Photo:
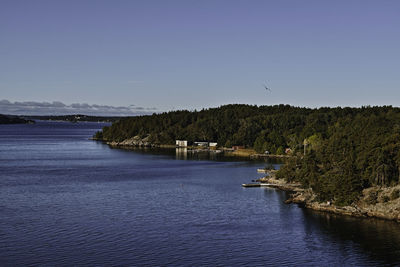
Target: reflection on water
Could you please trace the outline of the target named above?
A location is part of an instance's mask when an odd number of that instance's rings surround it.
[[[398,224],[379,220],[351,218],[301,209],[297,206],[284,204],[287,193],[269,188],[244,188],[240,185],[262,176],[256,170],[270,164],[279,168],[279,161],[275,159],[264,161],[248,161],[244,158],[223,157],[215,153],[192,153],[184,149],[112,149],[103,143],[87,140],[101,125],[91,123],[43,123],[31,125],[0,126],[0,266],[56,265],[73,266],[119,265],[124,266],[244,266],[353,266],[400,265],[400,229]]]
[[[187,155],[188,151],[187,148],[176,148],[176,159],[185,160],[187,160]]]
[[[223,151],[219,150],[194,150],[183,147],[171,148],[163,148],[141,147],[111,147],[111,149],[123,150],[148,155],[156,155],[175,156],[175,159],[182,160],[210,160],[214,161],[235,162],[239,161],[248,162],[250,161],[254,163],[266,163],[259,167],[273,168],[277,169],[284,162],[285,158],[254,158],[235,156],[230,155],[226,156]]]
[[[303,212],[305,218],[304,223],[305,231],[314,235],[328,235],[334,243],[340,244],[353,243],[359,247],[373,260],[378,260],[390,264],[400,265],[400,224],[396,222],[370,218],[359,218],[334,214],[306,209],[304,207]]]

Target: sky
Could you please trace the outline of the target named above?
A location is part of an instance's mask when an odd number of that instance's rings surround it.
[[[54,104],[60,103],[70,107],[78,105],[120,107],[166,111],[180,109],[193,110],[233,103],[241,103],[261,105],[288,104],[296,106],[314,107],[329,106],[400,105],[400,1],[338,0],[333,1],[291,0],[268,1],[218,0],[152,1],[118,0],[112,1],[92,0],[42,1],[0,0],[0,101],[0,113],[4,112],[4,107],[23,103]],[[272,91],[264,90],[265,83]]]

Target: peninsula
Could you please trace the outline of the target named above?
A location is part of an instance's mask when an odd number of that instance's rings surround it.
[[[137,146],[160,146],[167,145],[174,146],[176,140],[216,142],[222,147],[229,148],[233,146],[239,146],[253,149],[258,153],[289,155],[284,164],[276,174],[276,178],[284,180],[288,183],[298,183],[302,189],[312,191],[312,202],[329,203],[337,207],[353,206],[363,199],[370,205],[381,206],[385,209],[400,210],[398,186],[400,182],[400,108],[390,106],[351,108],[321,108],[315,109],[295,107],[287,105],[264,106],[244,105],[237,104],[196,111],[179,111],[122,119],[96,133],[95,138],[116,145],[121,144]],[[138,141],[129,143],[132,139]]]

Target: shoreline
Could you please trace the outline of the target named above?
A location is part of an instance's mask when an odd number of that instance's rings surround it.
[[[389,200],[385,197],[389,194],[395,191],[400,190],[400,186],[383,188],[381,187],[373,187],[366,189],[364,189],[362,198],[351,206],[337,206],[330,202],[319,202],[315,200],[316,196],[311,189],[305,189],[301,187],[301,184],[297,183],[288,183],[283,180],[265,177],[257,180],[257,182],[268,183],[268,187],[275,188],[284,191],[290,192],[291,196],[284,202],[287,204],[297,204],[305,208],[325,212],[354,217],[371,218],[376,218],[391,221],[400,222],[400,198]],[[370,201],[371,195],[377,195],[377,203],[371,203]]]
[[[273,177],[265,177],[253,181],[265,184],[262,187],[268,187],[290,192],[291,196],[284,202],[287,204],[297,204],[305,208],[317,211],[326,212],[341,215],[364,218],[375,218],[400,222],[400,185],[395,187],[373,187],[364,189],[361,199],[354,204],[347,206],[338,206],[330,202],[318,202],[315,195],[311,189],[303,189],[300,183],[289,183],[282,179],[276,179]],[[113,148],[127,149],[140,148],[160,148],[169,149],[178,148],[174,145],[160,145],[151,144],[145,140],[134,138],[120,142],[102,140],[102,139],[91,138],[91,140],[103,142]],[[263,157],[253,157],[247,153],[242,154],[238,153],[234,155],[230,150],[223,150],[223,156],[228,158],[232,156],[250,160],[265,158],[284,158],[289,157],[286,155],[263,155]],[[390,197],[396,189],[399,193],[395,199],[390,199]],[[376,203],[370,201],[371,197],[376,199]],[[212,152],[213,150],[204,152]]]
[[[305,208],[318,211],[354,217],[371,218],[375,218],[400,222],[400,186],[384,188],[379,187],[375,187],[364,189],[362,198],[355,203],[349,206],[338,206],[330,202],[320,202],[316,201],[316,196],[311,189],[303,189],[300,183],[289,183],[282,179],[276,179],[274,177],[264,177],[253,181],[263,183],[263,187],[268,187],[290,192],[291,196],[284,202],[287,204],[297,204]],[[168,149],[179,148],[174,145],[157,145],[149,143],[142,139],[134,138],[120,142],[102,140],[102,139],[91,138],[91,140],[103,142],[113,148],[127,149],[142,148],[161,148]],[[234,155],[230,150],[223,150],[223,156],[228,158],[234,156],[249,160],[260,159],[259,157],[253,157],[247,153],[242,154],[238,153]],[[398,198],[388,201],[387,198],[394,190],[398,190],[399,194]],[[264,155],[261,158],[284,158],[289,157],[286,155]],[[371,198],[371,193],[376,196],[377,203],[369,203],[368,199]],[[213,150],[204,152],[212,152]]]
[[[222,151],[224,157],[235,157],[246,158],[250,160],[258,160],[268,158],[284,159],[290,157],[290,155],[266,154],[259,154],[254,150],[250,148],[248,149],[243,149],[233,150],[230,148],[225,148],[212,149],[206,148],[204,149],[192,146],[184,147],[178,147],[173,144],[155,144],[148,141],[147,138],[142,139],[137,137],[130,138],[119,142],[115,141],[110,141],[95,137],[91,137],[89,140],[101,142],[110,146],[114,148],[129,149],[138,148],[162,148],[171,149],[175,148],[180,149],[188,149],[188,151],[202,153],[200,152],[211,153],[221,153]]]

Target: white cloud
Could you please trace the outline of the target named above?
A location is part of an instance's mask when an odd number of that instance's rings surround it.
[[[114,106],[83,103],[75,103],[68,105],[58,101],[48,102],[37,102],[33,101],[17,102],[11,102],[7,100],[0,100],[0,113],[14,115],[59,115],[78,114],[102,116],[130,116],[150,114],[158,110],[154,108],[139,107],[134,105],[124,106]]]

